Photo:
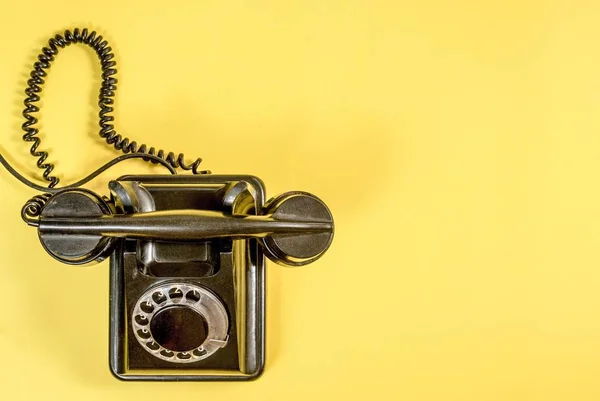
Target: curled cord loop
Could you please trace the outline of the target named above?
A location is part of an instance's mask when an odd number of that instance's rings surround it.
[[[49,199],[52,195],[49,193],[45,193],[40,195],[37,195],[30,199],[23,207],[21,213],[22,218],[28,225],[33,226],[39,226],[38,219],[44,206]]]
[[[85,44],[94,49],[101,63],[102,81],[99,93],[99,134],[107,143],[125,154],[139,154],[144,155],[144,159],[154,163],[167,164],[174,169],[191,170],[193,174],[203,174],[211,172],[198,170],[203,159],[199,158],[190,163],[185,163],[185,157],[183,153],[176,154],[138,143],[117,133],[114,128],[114,116],[112,116],[115,92],[117,88],[117,79],[113,77],[117,72],[112,50],[105,39],[94,31],[89,32],[87,28],[81,30],[77,28],[72,31],[66,30],[63,35],[58,34],[48,40],[48,46],[42,49],[30,75],[25,92],[27,96],[24,102],[25,108],[22,113],[26,121],[22,124],[22,128],[25,133],[22,138],[27,142],[31,142],[30,154],[37,158],[37,167],[43,170],[43,178],[49,182],[48,188],[53,188],[59,183],[59,179],[51,174],[54,169],[54,164],[47,162],[48,153],[38,149],[41,141],[37,135],[39,131],[35,126],[39,120],[32,114],[39,112],[40,108],[35,103],[39,101],[45,76],[59,50],[75,43]],[[39,189],[38,185],[28,182],[28,186]],[[2,158],[4,166],[8,168],[6,161]],[[9,169],[16,177],[14,169]]]

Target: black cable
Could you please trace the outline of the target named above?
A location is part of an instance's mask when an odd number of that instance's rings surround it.
[[[177,174],[176,169],[165,160],[153,155],[136,153],[119,156],[108,162],[82,179],[72,184],[60,188],[46,187],[36,184],[26,178],[16,171],[0,153],[0,163],[16,178],[24,184],[34,189],[49,193],[54,193],[67,188],[72,188],[79,187],[87,183],[108,169],[119,163],[128,159],[139,158],[150,161],[157,164],[160,164],[167,168],[171,174]]]
[[[167,153],[161,149],[157,150],[144,144],[139,145],[134,141],[122,136],[116,132],[112,123],[115,119],[112,115],[117,79],[113,77],[117,72],[115,66],[114,55],[111,48],[103,37],[94,31],[88,32],[87,28],[80,31],[77,27],[73,32],[66,30],[62,36],[58,34],[49,40],[48,47],[44,47],[40,53],[28,80],[25,92],[27,96],[24,102],[25,108],[22,114],[26,120],[22,125],[22,129],[26,132],[23,136],[23,141],[32,142],[30,154],[37,158],[37,167],[43,170],[43,178],[49,182],[48,188],[53,188],[59,183],[59,179],[51,174],[55,166],[51,163],[46,162],[48,152],[38,150],[41,141],[37,135],[39,131],[34,125],[39,121],[32,115],[40,110],[34,103],[38,103],[47,72],[60,48],[64,48],[74,43],[83,43],[94,49],[100,60],[102,72],[102,82],[99,94],[99,135],[110,145],[126,154],[140,154],[153,163],[169,164],[172,169],[179,168],[186,170],[191,170],[193,174],[210,173],[206,171],[197,171],[202,159],[198,158],[190,164],[185,163],[185,157],[182,152],[177,156],[172,152]],[[2,159],[2,163],[14,175],[29,186],[37,189],[41,187],[23,178]]]

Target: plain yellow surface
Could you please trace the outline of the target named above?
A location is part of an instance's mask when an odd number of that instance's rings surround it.
[[[121,383],[108,371],[108,263],[84,269],[53,261],[40,247],[34,230],[20,221],[19,208],[34,193],[0,170],[2,222],[0,233],[0,399],[5,400],[283,400],[600,400],[600,48],[600,3],[593,1],[142,1],[1,1],[0,126],[2,151],[29,177],[39,177],[20,132],[24,82],[37,52],[49,36],[68,27],[88,26],[104,33],[116,52],[119,69],[116,120],[117,130],[149,144],[204,157],[204,166],[216,173],[252,173],[264,179],[270,196],[289,190],[307,190],[327,201],[336,218],[336,236],[330,251],[317,263],[297,270],[268,265],[268,363],[263,377],[252,383]],[[89,49],[72,47],[61,53],[51,72],[43,99],[43,148],[49,150],[64,184],[74,181],[117,154],[95,136],[98,64]],[[159,172],[132,160],[96,180],[89,188],[105,192],[107,181],[125,172]]]

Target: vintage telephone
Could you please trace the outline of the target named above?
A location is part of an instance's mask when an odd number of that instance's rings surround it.
[[[112,124],[113,98],[117,83],[113,53],[105,40],[93,31],[75,29],[53,37],[38,57],[26,89],[24,134],[23,139],[32,143],[31,151],[49,184],[47,188],[34,183],[22,176],[0,155],[0,162],[21,182],[45,193],[34,197],[23,206],[22,217],[26,223],[37,228],[41,244],[50,255],[64,263],[78,265],[110,258],[110,369],[117,378],[128,380],[242,380],[257,378],[263,370],[265,354],[265,258],[286,266],[301,266],[317,260],[330,246],[334,230],[333,218],[327,206],[313,195],[303,192],[289,192],[266,201],[265,187],[260,179],[249,175],[214,175],[198,169],[201,159],[186,165],[184,155],[169,153],[132,142],[116,133]],[[58,179],[50,174],[55,166],[46,162],[48,153],[38,150],[40,142],[34,113],[40,110],[36,105],[48,69],[59,49],[74,43],[87,44],[96,51],[102,66],[102,81],[99,98],[100,135],[108,144],[125,153],[75,184],[57,190]],[[165,166],[172,175],[124,176],[110,182],[108,194],[101,196],[80,187],[116,163],[134,156]],[[176,167],[192,171],[193,175],[176,175]]]

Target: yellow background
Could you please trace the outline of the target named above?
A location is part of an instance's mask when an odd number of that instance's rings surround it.
[[[108,370],[108,263],[86,269],[55,263],[40,247],[34,230],[20,221],[20,206],[34,193],[0,170],[2,220],[0,234],[0,399],[141,400],[153,399],[254,400],[600,400],[600,59],[600,4],[596,1],[186,1],[1,1],[0,126],[2,151],[27,176],[39,177],[20,132],[24,83],[35,56],[49,36],[68,27],[87,26],[105,33],[116,53],[119,67],[116,124],[118,131],[153,145],[204,157],[203,166],[217,173],[252,173],[264,179],[270,196],[289,190],[312,191],[328,203],[336,219],[336,237],[330,251],[317,263],[297,270],[268,265],[267,371],[258,381],[247,383],[124,383],[113,379]],[[117,154],[98,139],[95,128],[99,66],[90,50],[73,46],[59,55],[43,93],[42,140],[66,185]],[[89,188],[105,192],[108,179],[127,172],[159,172],[132,160],[100,177]]]

